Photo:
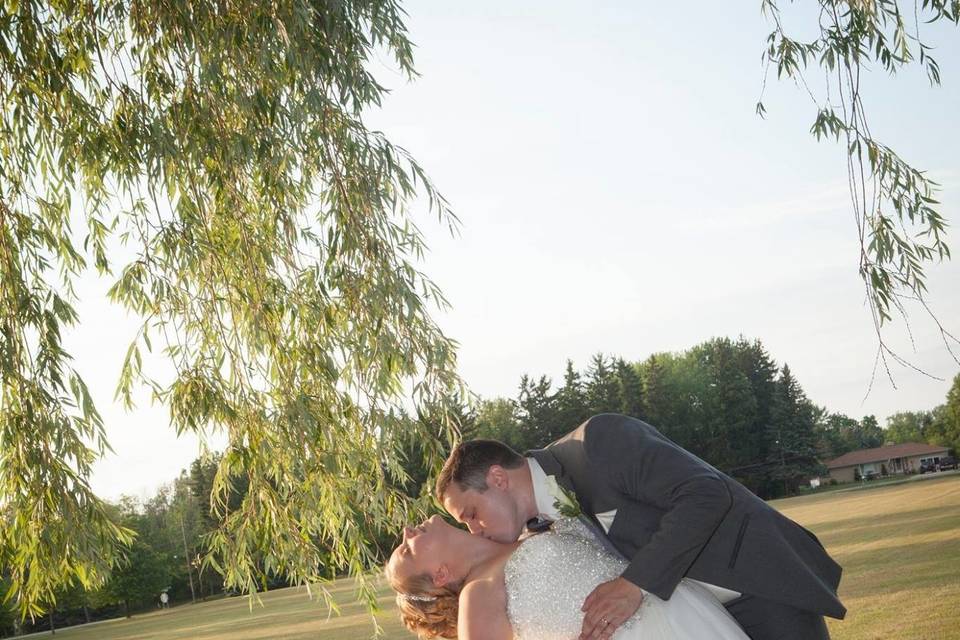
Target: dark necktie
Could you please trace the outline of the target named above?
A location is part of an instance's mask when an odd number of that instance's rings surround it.
[[[532,534],[540,533],[547,530],[552,525],[553,521],[539,516],[529,519],[526,523],[525,527],[526,531]]]

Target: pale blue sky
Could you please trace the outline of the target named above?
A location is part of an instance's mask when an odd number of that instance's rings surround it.
[[[919,311],[911,322],[918,352],[913,353],[901,322],[886,331],[889,341],[942,382],[907,370],[895,369],[896,391],[881,374],[865,402],[876,347],[858,276],[855,226],[848,202],[843,151],[838,144],[814,141],[808,130],[816,112],[808,97],[789,83],[768,79],[766,121],[753,113],[763,77],[760,56],[768,29],[756,3],[639,3],[489,2],[469,4],[421,0],[406,3],[420,78],[409,84],[384,59],[373,67],[393,92],[368,120],[422,162],[463,222],[461,237],[452,240],[433,219],[418,217],[432,249],[424,265],[454,304],[438,321],[461,345],[461,372],[480,396],[514,396],[522,373],[560,377],[567,357],[581,369],[598,350],[636,360],[658,351],[684,349],[713,336],[759,337],[779,363],[788,362],[813,401],[855,417],[873,413],[882,420],[896,410],[929,408],[943,401],[950,379],[960,370]],[[132,327],[118,310],[86,304],[81,312],[98,319],[71,337],[74,352],[103,410],[117,455],[99,463],[93,486],[105,496],[148,493],[175,476],[198,452],[195,439],[174,440],[163,409],[146,407],[127,415],[111,404],[113,386]],[[955,30],[926,27],[941,65],[944,88],[932,88],[919,71],[892,80],[877,72],[867,79],[864,92],[874,134],[943,183],[944,214],[956,221],[960,204],[960,134],[953,120],[960,111],[960,41]],[[930,270],[931,301],[948,327],[960,335],[960,266],[955,262]],[[794,9],[784,19],[798,26],[810,17]]]

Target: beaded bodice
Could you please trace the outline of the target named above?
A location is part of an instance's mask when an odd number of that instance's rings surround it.
[[[562,517],[546,532],[529,538],[518,547],[505,565],[505,579],[508,615],[516,640],[570,640],[579,637],[583,621],[582,604],[596,586],[619,576],[625,567],[625,561],[609,554],[595,539],[587,527],[575,519]],[[617,639],[632,625],[629,621],[612,638]]]

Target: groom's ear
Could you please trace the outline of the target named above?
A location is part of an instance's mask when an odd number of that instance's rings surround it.
[[[443,587],[450,582],[450,573],[448,568],[446,565],[442,564],[433,574],[432,578],[434,586],[437,588]]]
[[[493,487],[504,491],[509,485],[509,477],[505,469],[499,465],[491,465],[486,476],[486,483],[488,487]]]

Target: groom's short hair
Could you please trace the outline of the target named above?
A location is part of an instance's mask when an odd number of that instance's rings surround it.
[[[438,500],[442,501],[451,483],[456,483],[461,491],[472,489],[481,493],[487,490],[486,475],[491,466],[497,465],[507,469],[516,469],[524,463],[525,458],[507,445],[497,440],[476,439],[463,442],[456,446],[446,460],[436,482],[435,493]]]

